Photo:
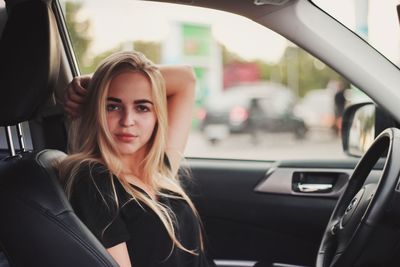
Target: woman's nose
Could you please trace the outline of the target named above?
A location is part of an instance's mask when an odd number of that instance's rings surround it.
[[[126,110],[128,111],[124,111],[121,117],[120,122],[121,126],[127,127],[135,125],[136,121],[135,120],[135,115],[133,111],[132,111]]]

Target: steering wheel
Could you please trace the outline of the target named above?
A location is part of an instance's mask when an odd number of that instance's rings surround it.
[[[395,128],[388,128],[377,137],[371,146],[358,163],[350,179],[346,188],[340,197],[333,211],[323,236],[319,250],[316,263],[316,267],[340,267],[355,266],[362,253],[365,249],[368,239],[381,220],[386,210],[390,206],[393,195],[397,190],[400,190],[398,180],[400,172],[400,130]],[[381,176],[377,183],[366,183],[367,178],[376,163],[378,159],[386,156]]]

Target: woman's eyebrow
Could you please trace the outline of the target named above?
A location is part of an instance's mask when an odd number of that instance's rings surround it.
[[[118,103],[122,103],[122,100],[118,98],[112,97],[107,97],[107,100],[110,101],[117,102]]]
[[[143,104],[147,103],[153,105],[153,104],[150,100],[146,99],[138,99],[140,100],[136,100],[135,99],[134,104]]]

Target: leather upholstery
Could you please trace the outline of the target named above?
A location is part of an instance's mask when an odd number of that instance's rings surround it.
[[[87,267],[94,266],[118,266],[105,249],[75,215],[58,182],[53,163],[65,157],[65,153],[55,150],[44,150],[36,155],[32,153],[28,153],[0,162],[0,210],[2,215],[0,222],[0,238],[2,246],[11,266],[22,267],[35,267],[40,266],[45,267],[56,266],[60,267],[83,266]]]
[[[65,153],[55,150],[45,150],[38,153],[24,153],[11,158],[0,160],[0,248],[6,256],[11,267],[65,267],[118,266],[106,250],[77,217],[74,213],[57,179],[57,174],[53,166],[54,162],[65,157]],[[56,22],[52,12],[50,3],[38,0],[7,0],[8,18],[0,43],[0,125],[11,125],[34,118],[34,114],[48,98],[57,80],[60,64],[60,51],[58,45],[58,35]]]

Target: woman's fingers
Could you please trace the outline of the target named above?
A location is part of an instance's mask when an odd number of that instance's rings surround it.
[[[72,92],[71,85],[72,84],[70,84],[67,89],[65,96],[64,105],[64,111],[71,117],[75,118],[79,116],[79,111],[84,99],[82,96],[78,96],[75,92]]]
[[[86,90],[88,87],[89,83],[91,79],[91,75],[84,75],[79,77],[80,79],[80,85]]]
[[[75,118],[79,116],[79,112],[80,112],[81,105],[72,101],[68,100],[64,103],[64,109],[67,114],[72,117]]]
[[[68,88],[68,90],[71,94],[75,94],[83,97],[87,95],[87,89],[84,87],[87,87],[90,80],[90,76],[89,79],[89,80],[88,80],[86,76],[83,77],[74,77]]]
[[[69,108],[72,109],[79,109],[81,106],[81,104],[67,99],[64,104],[64,106]]]
[[[76,89],[75,90],[76,86],[72,85],[68,87],[66,94],[66,99],[67,101],[71,101],[76,103],[81,104],[84,102],[85,98],[86,95],[82,95],[82,93],[78,93],[78,90],[80,89]]]
[[[79,113],[77,110],[69,108],[70,107],[64,107],[64,110],[65,112],[69,117],[75,119],[73,118],[78,118],[80,114]]]
[[[86,89],[90,81],[90,76],[82,76],[80,77],[74,77],[73,79],[68,86],[65,92],[64,103],[64,109],[67,114],[72,117],[78,117],[80,112],[81,106],[85,101],[85,100],[87,93],[87,89]]]
[[[81,107],[84,102],[87,95],[87,88],[92,77],[86,74],[85,76],[75,77],[73,79],[69,84],[65,91],[64,100],[64,110],[70,117],[74,118],[79,117]]]

